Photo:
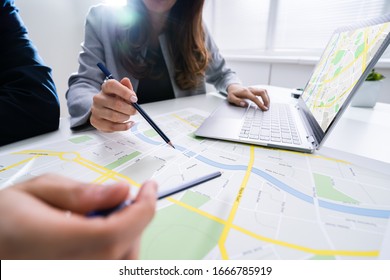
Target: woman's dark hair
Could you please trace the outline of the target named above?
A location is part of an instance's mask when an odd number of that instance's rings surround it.
[[[209,60],[209,55],[205,43],[205,33],[203,28],[202,15],[204,0],[177,0],[170,12],[166,25],[165,32],[175,69],[175,80],[178,86],[184,90],[194,88],[199,82],[201,77],[205,75],[205,71]],[[133,14],[135,19],[130,24],[118,27],[116,34],[118,55],[121,59],[124,66],[135,78],[140,79],[148,75],[155,61],[144,59],[142,52],[148,45],[152,28],[147,9],[142,0],[128,0],[128,8],[129,13]]]

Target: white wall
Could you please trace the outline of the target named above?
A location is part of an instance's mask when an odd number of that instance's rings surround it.
[[[84,32],[84,24],[85,18],[90,6],[104,1],[102,0],[15,0],[15,4],[19,9],[20,14],[28,29],[30,38],[38,49],[40,55],[46,64],[52,68],[53,72],[53,78],[56,85],[61,104],[61,116],[67,116],[68,114],[65,97],[67,86],[67,80],[71,73],[77,71],[78,65],[78,54],[81,50],[80,45],[83,40]]]
[[[280,62],[277,61],[271,62],[267,58],[265,62],[263,62],[253,58],[251,62],[247,57],[242,59],[235,57],[231,57],[229,55],[225,56],[229,67],[235,70],[235,71],[245,85],[266,84],[277,86],[293,88],[303,88],[306,84],[311,75],[314,68],[314,63],[308,63],[300,64],[302,63]],[[374,68],[381,73],[387,78],[382,81],[382,85],[378,100],[379,102],[390,103],[390,71],[389,67],[381,66],[381,64]]]
[[[77,71],[78,65],[77,58],[81,49],[80,45],[83,40],[85,18],[90,6],[103,2],[102,0],[15,0],[16,5],[19,7],[20,13],[29,31],[30,37],[47,65],[53,69],[53,77],[56,84],[61,104],[61,116],[67,116],[68,114],[65,97],[67,86],[67,80],[71,73]],[[278,86],[292,87],[303,87],[311,74],[314,64],[285,63],[277,62],[268,59],[264,62],[253,59],[253,60],[233,58],[226,56],[229,65],[235,70],[246,85],[263,84],[270,84]],[[389,78],[385,80],[385,85],[382,89],[380,97],[380,101],[390,103],[390,93],[386,91],[390,86],[390,68],[384,69],[378,68]],[[213,1],[208,0],[206,3],[206,21],[212,29],[212,15],[210,11],[213,7]],[[209,90],[213,88],[208,87]]]

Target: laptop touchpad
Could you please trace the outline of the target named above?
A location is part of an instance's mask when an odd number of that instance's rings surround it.
[[[237,119],[241,120],[246,111],[246,108],[236,106],[231,104],[226,101],[222,104],[217,109],[214,113],[214,116],[221,118],[228,118]]]

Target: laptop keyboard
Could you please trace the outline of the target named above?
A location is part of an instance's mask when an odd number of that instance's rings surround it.
[[[239,137],[242,138],[282,143],[293,144],[299,145],[301,143],[290,108],[287,104],[277,103],[272,103],[268,111],[263,112],[256,105],[250,105],[246,113],[240,133]]]

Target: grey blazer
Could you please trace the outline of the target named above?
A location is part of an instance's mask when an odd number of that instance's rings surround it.
[[[100,91],[104,76],[96,65],[99,62],[104,63],[115,78],[120,79],[124,77],[129,77],[135,91],[137,91],[138,81],[124,68],[120,62],[121,58],[117,56],[114,47],[115,41],[114,34],[123,10],[110,6],[101,4],[91,8],[86,18],[85,31],[85,37],[79,57],[79,67],[78,72],[71,75],[68,82],[69,88],[66,94],[68,108],[71,118],[71,127],[73,128],[87,123],[89,119],[91,106],[93,102],[93,96]],[[235,73],[227,67],[224,59],[221,55],[215,43],[208,32],[207,28],[205,28],[206,36],[206,44],[211,56],[211,60],[208,66],[204,80],[198,87],[188,90],[181,90],[174,81],[174,67],[172,59],[168,50],[168,43],[165,34],[160,35],[159,39],[165,61],[167,66],[174,92],[175,97],[182,97],[206,93],[206,82],[214,85],[217,90],[226,92],[227,87],[231,84],[236,83],[241,84],[241,82]]]

